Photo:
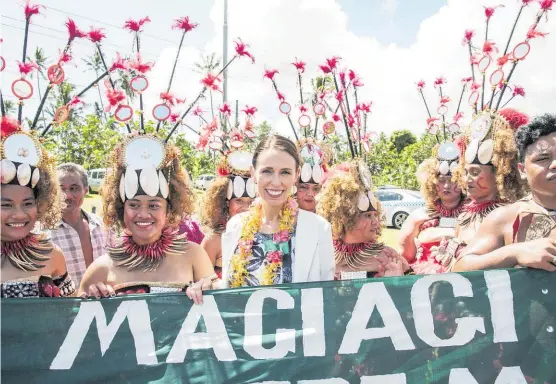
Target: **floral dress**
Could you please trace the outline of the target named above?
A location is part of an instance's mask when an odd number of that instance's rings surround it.
[[[252,255],[246,267],[248,274],[246,278],[246,286],[261,286],[260,282],[263,278],[263,274],[267,268],[265,267],[270,263],[275,263],[279,265],[273,277],[272,282],[273,285],[277,284],[292,283],[292,256],[294,253],[293,245],[295,244],[295,233],[291,236],[289,241],[285,242],[280,241],[284,239],[277,238],[278,234],[267,234],[256,232],[252,248]]]

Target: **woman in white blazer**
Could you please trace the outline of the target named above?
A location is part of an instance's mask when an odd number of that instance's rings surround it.
[[[260,142],[253,155],[253,163],[250,171],[258,196],[248,211],[235,216],[228,222],[226,231],[222,236],[222,280],[221,287],[228,288],[330,280],[334,279],[334,256],[331,226],[325,219],[313,213],[299,209],[296,201],[292,196],[292,189],[300,174],[300,160],[296,146],[292,141],[282,136],[274,135]],[[196,285],[197,294],[201,294],[200,287]]]

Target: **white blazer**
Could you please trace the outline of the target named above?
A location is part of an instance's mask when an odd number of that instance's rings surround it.
[[[292,253],[292,278],[294,283],[333,280],[335,267],[333,243],[330,223],[323,218],[313,213],[299,209],[298,214],[294,246]],[[222,236],[222,288],[228,288],[228,281],[229,265],[238,243],[241,234],[243,218],[249,213],[246,212],[235,216],[228,222],[226,231]]]

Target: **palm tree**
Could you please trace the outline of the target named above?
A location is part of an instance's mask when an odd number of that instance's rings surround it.
[[[64,81],[57,87],[53,88],[53,93],[51,93],[52,97],[55,100],[50,105],[46,112],[49,116],[53,119],[56,109],[61,106],[66,105],[70,102],[73,98],[72,94],[75,89],[75,85],[68,82]],[[75,110],[70,110],[70,113],[67,119],[67,121],[73,122],[76,116]]]
[[[83,60],[88,68],[92,69],[95,73],[95,77],[98,78],[100,74],[104,72],[104,66],[101,58],[98,52],[96,52],[92,55],[84,59]],[[98,93],[100,102],[101,112],[102,113],[98,114],[98,107],[97,110],[97,114],[100,120],[107,120],[105,112],[104,114],[104,109],[100,87],[98,85],[96,86]]]
[[[195,66],[194,72],[201,74],[203,76],[208,75],[206,74],[211,73],[221,65],[221,58],[216,56],[215,52],[206,55],[202,54],[200,62],[194,62],[194,68]],[[209,89],[211,109],[212,118],[214,118],[214,114],[213,99],[212,90]]]
[[[32,58],[28,56],[27,59],[29,61],[33,61],[37,66],[37,72],[36,76],[37,84],[37,88],[39,99],[42,99],[42,95],[40,83],[41,79],[46,80],[45,72],[47,68],[45,64],[47,59],[42,48],[37,47],[34,54],[34,57]],[[41,114],[41,119],[44,125],[45,120],[44,113],[44,108]],[[33,73],[31,73],[31,78],[36,75]]]
[[[17,110],[17,106],[15,102],[11,100],[3,100],[4,111],[6,115],[9,115]]]

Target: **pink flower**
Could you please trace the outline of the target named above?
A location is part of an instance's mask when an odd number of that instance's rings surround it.
[[[280,101],[283,102],[285,101],[285,97],[281,92],[277,91],[277,96]]]
[[[235,48],[237,55],[242,56],[246,56],[252,59],[252,63],[256,62],[254,57],[251,53],[246,50],[249,46],[249,45],[242,42],[242,40],[238,38],[238,40],[234,42],[235,44]]]
[[[482,49],[484,53],[489,54],[494,52],[498,52],[498,49],[495,42],[489,41],[488,40],[484,42],[483,49]]]
[[[451,99],[447,96],[443,96],[440,100],[440,104],[445,104],[451,101]]]
[[[117,52],[116,57],[111,67],[110,66],[110,71],[121,70],[125,70],[127,69],[127,65],[126,60],[121,57],[119,53],[118,54]]]
[[[220,107],[217,109],[223,114],[229,117],[230,116],[232,112],[229,104],[227,103],[225,103]]]
[[[454,117],[453,119],[455,123],[456,123],[463,118],[464,114],[463,112],[458,112]]]
[[[18,61],[17,63],[18,63],[19,70],[22,76],[25,76],[32,72],[33,70],[38,69],[38,66],[33,62],[22,63]]]
[[[174,106],[176,102],[177,101],[175,96],[172,93],[168,92],[164,92],[160,93],[160,99],[170,106]]]
[[[538,37],[545,37],[548,33],[541,32],[536,30],[536,24],[535,24],[531,26],[527,34],[527,38],[530,39],[532,39]]]
[[[446,79],[443,77],[439,77],[435,80],[434,85],[434,87],[440,86],[446,83]]]
[[[418,90],[422,90],[425,86],[425,81],[423,80],[419,80],[421,81],[417,82],[417,86]]]
[[[496,9],[500,7],[504,7],[504,5],[498,5],[494,7],[484,7],[485,9],[485,15],[488,21],[491,17],[492,17]]]
[[[262,77],[267,78],[271,79],[272,81],[275,75],[276,74],[280,72],[276,69],[268,69],[270,70],[265,70],[264,76]]]
[[[25,18],[29,20],[30,22],[30,19],[33,15],[40,14],[40,8],[44,6],[38,5],[31,5],[30,0],[26,0],[24,10]]]
[[[179,113],[171,113],[170,118],[169,117],[170,122],[175,123],[177,122],[180,116]]]
[[[138,53],[135,60],[130,60],[129,65],[129,67],[143,74],[151,70],[154,64],[155,63],[149,62],[143,62],[140,54]]]
[[[202,109],[200,106],[196,106],[194,110],[192,111],[193,115],[198,116],[202,115],[204,111]]]
[[[324,74],[327,74],[332,72],[332,70],[329,66],[325,65],[319,65],[319,67]]]
[[[110,111],[110,109],[116,106],[126,98],[126,97],[123,91],[119,90],[114,90],[110,88],[106,90],[106,94],[109,104],[106,108],[105,110],[106,112]]]
[[[298,72],[303,73],[304,73],[305,69],[306,63],[301,60],[297,59],[292,63],[298,71]]]
[[[201,82],[205,87],[210,89],[213,90],[221,92],[220,88],[218,83],[222,80],[217,76],[211,73],[208,73],[201,81]]]
[[[338,63],[341,58],[337,56],[333,56],[333,57],[326,59],[327,64],[330,69],[332,70],[336,69]]]
[[[78,105],[84,106],[84,102],[78,97],[75,97],[66,105],[71,108],[76,108],[80,106]]]
[[[471,86],[471,91],[476,91],[481,88],[481,85],[479,83],[475,83],[475,81]]]
[[[348,114],[348,125],[351,129],[354,126],[355,122],[355,120],[352,114]]]
[[[180,29],[184,31],[184,32],[188,32],[194,29],[198,26],[198,23],[195,23],[191,22],[188,16],[183,16],[185,17],[175,19],[175,23],[172,25],[172,29]]]
[[[307,112],[307,110],[308,110],[306,106],[302,105],[298,107],[300,108],[299,109],[301,113]]]
[[[427,119],[427,124],[429,127],[433,125],[435,122],[439,120],[439,118],[437,117],[432,117]]]
[[[68,30],[69,36],[69,40],[70,42],[74,40],[76,38],[83,38],[88,36],[88,34],[80,30],[72,19],[67,19],[69,20],[65,24]]]
[[[238,244],[239,247],[245,250],[250,249],[252,247],[253,243],[253,241],[249,240],[240,240]]]
[[[511,57],[511,53],[509,54],[507,54],[498,58],[497,61],[498,66],[501,67],[505,65],[510,59]]]
[[[548,11],[552,9],[552,5],[554,4],[555,0],[539,0],[539,2],[540,6],[543,11]]]
[[[339,122],[341,118],[340,117],[338,114],[334,114],[332,117],[333,121],[335,122]]]
[[[525,97],[526,94],[524,88],[516,85],[517,86],[514,86],[512,95],[514,96],[514,97],[519,95],[520,96]]]
[[[289,240],[289,232],[285,230],[274,234],[273,237],[273,241],[276,243],[280,243],[285,242]]]
[[[295,211],[296,210],[298,209],[298,204],[296,200],[294,199],[289,199],[288,205],[290,209]]]
[[[274,251],[271,251],[266,254],[266,258],[269,263],[278,263],[282,262],[282,252],[278,250]]]
[[[474,35],[475,35],[475,31],[470,29],[469,29],[465,31],[464,36],[462,43],[462,45],[465,45],[471,43],[471,41]]]
[[[88,37],[91,42],[97,43],[102,42],[100,41],[106,37],[106,36],[101,28],[97,29],[91,28],[91,30],[87,33]]]
[[[149,17],[148,16],[146,17],[135,21],[130,19],[126,21],[124,25],[124,29],[128,29],[129,31],[136,32],[141,32],[142,30],[143,25],[151,21]]]
[[[247,105],[246,104],[245,109],[241,110],[249,117],[253,117],[253,115],[257,112],[257,108],[255,107],[250,107]]]
[[[467,78],[463,78],[461,81],[462,83],[467,84],[471,82],[472,81],[472,77],[465,77]]]
[[[60,57],[58,63],[67,63],[72,60],[72,57],[70,53],[68,52],[60,52]]]

